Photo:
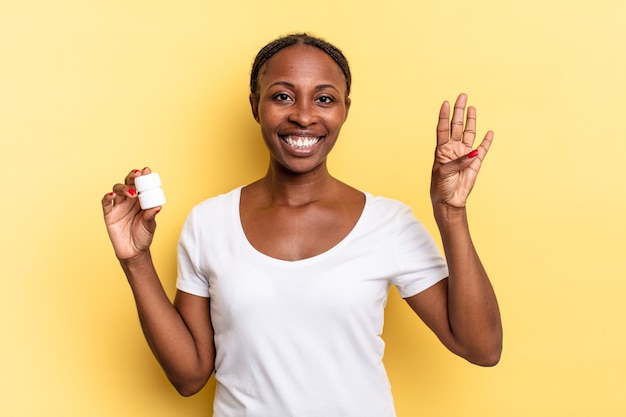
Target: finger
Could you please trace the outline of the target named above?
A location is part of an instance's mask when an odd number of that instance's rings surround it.
[[[124,182],[126,185],[134,187],[134,179],[142,175],[146,175],[150,173],[151,173],[151,171],[149,167],[145,167],[141,170],[137,169],[131,170],[125,178]]]
[[[494,135],[493,131],[488,131],[482,141],[478,148],[471,151],[463,157],[459,158],[458,161],[460,162],[464,161],[467,165],[471,165],[474,161],[474,160],[478,160],[478,164],[477,167],[479,168],[482,162],[485,158],[488,152],[493,140]]]
[[[137,192],[134,188],[134,184],[131,186],[124,184],[123,184],[117,183],[119,184],[115,184],[113,188],[113,192],[119,197],[125,197],[136,198],[137,196]],[[119,203],[122,199],[116,199],[115,203]]]
[[[444,101],[440,109],[438,122],[437,127],[437,146],[443,145],[448,142],[450,137],[449,122],[450,106],[448,102]]]
[[[465,113],[465,108],[467,100],[467,96],[463,93],[458,96],[458,97],[455,103],[450,126],[450,140],[454,140],[461,141],[463,134],[464,119]]]
[[[150,209],[141,211],[141,215],[145,226],[150,233],[154,234],[156,227],[156,216],[161,210],[161,206]]]
[[[482,141],[478,148],[477,148],[449,163],[448,165],[453,166],[455,165],[461,169],[472,164],[476,160],[482,162],[488,152],[493,140],[494,135],[493,131],[488,131]]]
[[[110,213],[112,209],[116,196],[116,192],[110,192],[106,194],[102,198],[101,202],[103,207],[104,214]]]
[[[468,153],[442,165],[441,168],[441,174],[444,176],[456,174],[461,172],[465,172],[466,180],[470,178],[475,178],[480,169],[482,162],[482,157],[479,156],[480,152],[476,149]],[[469,170],[466,170],[470,167],[473,167]]]
[[[473,106],[469,106],[467,110],[467,115],[466,119],[465,128],[463,131],[462,139],[463,143],[467,146],[472,147],[476,136],[476,110]]]
[[[153,221],[158,213],[162,210],[162,206],[158,206],[150,209],[143,210],[143,218],[149,221]]]
[[[483,158],[484,159],[492,144],[494,136],[494,132],[490,130],[485,135],[485,136],[477,149],[479,151],[479,155],[482,161]]]
[[[124,180],[124,184],[128,186],[134,186],[134,179],[137,177],[141,175],[141,170],[135,169],[130,171],[127,175]]]

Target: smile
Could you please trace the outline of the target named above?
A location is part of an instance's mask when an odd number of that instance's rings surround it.
[[[311,137],[289,136],[283,136],[282,139],[288,144],[293,147],[297,149],[304,149],[312,147],[320,141],[322,137]]]

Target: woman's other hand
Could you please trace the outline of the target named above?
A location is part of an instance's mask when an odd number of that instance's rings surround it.
[[[455,102],[451,121],[450,117],[450,104],[445,100],[441,107],[437,127],[437,143],[431,181],[431,199],[434,207],[443,205],[454,208],[463,208],[474,185],[482,163],[492,142],[494,135],[492,131],[488,131],[477,149],[472,150],[476,134],[476,110],[473,106],[468,107],[466,116],[465,111],[467,100],[467,94],[460,94]]]

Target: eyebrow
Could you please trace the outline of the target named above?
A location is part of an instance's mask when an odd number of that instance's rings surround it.
[[[268,88],[270,88],[274,86],[279,85],[285,86],[289,88],[295,88],[295,84],[285,81],[277,81],[270,85]],[[335,90],[339,92],[339,91],[334,85],[330,84],[320,84],[315,87],[316,90],[321,90],[326,88],[330,88]]]

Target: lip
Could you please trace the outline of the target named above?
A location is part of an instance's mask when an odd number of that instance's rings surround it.
[[[325,137],[325,135],[318,135],[297,133],[299,134],[295,134],[279,135],[282,143],[292,152],[299,154],[307,154],[312,152]]]

